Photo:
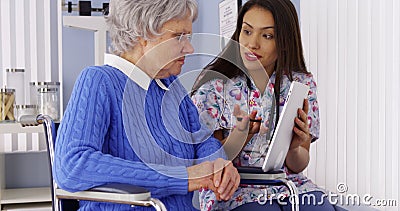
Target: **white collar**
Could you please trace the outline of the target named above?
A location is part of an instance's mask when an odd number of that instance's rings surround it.
[[[111,54],[105,54],[104,60],[104,64],[114,67],[120,70],[132,80],[145,90],[148,90],[150,84],[153,79],[150,77],[143,71],[138,67],[132,63],[119,56]],[[159,80],[161,79],[154,79],[160,88],[165,89],[163,90],[169,91],[169,89]]]

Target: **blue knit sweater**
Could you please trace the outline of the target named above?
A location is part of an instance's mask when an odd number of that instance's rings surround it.
[[[84,190],[107,183],[119,183],[137,185],[145,188],[151,191],[153,197],[161,199],[166,205],[169,210],[194,210],[192,203],[192,193],[188,193],[188,184],[186,167],[202,161],[197,158],[210,160],[225,156],[219,142],[215,139],[209,136],[209,131],[205,131],[200,125],[196,108],[187,96],[182,97],[185,91],[181,84],[173,77],[161,80],[170,90],[166,91],[160,88],[153,79],[147,91],[140,87],[119,70],[108,65],[89,67],[82,71],[75,85],[58,132],[55,149],[55,161],[53,171],[57,184],[63,189],[70,191],[79,191]],[[136,207],[132,208],[128,205],[80,201],[81,210],[147,210],[151,208]]]

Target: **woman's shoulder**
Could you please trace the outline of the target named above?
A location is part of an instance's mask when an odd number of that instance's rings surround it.
[[[80,74],[78,78],[83,79],[97,79],[99,78],[106,81],[110,80],[113,81],[126,81],[127,76],[121,71],[116,68],[113,67],[108,65],[104,65],[102,66],[89,66],[83,69]]]
[[[293,80],[307,85],[312,85],[316,86],[316,82],[312,73],[310,72],[304,73],[296,72],[292,72]]]
[[[92,76],[102,76],[119,75],[124,75],[123,72],[116,68],[108,65],[103,65],[101,66],[89,66],[83,69],[82,72],[82,73],[91,75]],[[119,73],[121,74],[118,74]]]
[[[313,79],[314,76],[313,75],[311,72],[304,73],[302,72],[292,72],[293,80],[300,82],[303,80],[308,80]]]
[[[212,79],[203,84],[198,90],[199,91],[215,91],[220,92],[225,88],[229,88],[235,86],[233,87],[241,86],[244,84],[246,84],[246,80],[245,77],[241,76],[238,76],[233,78],[224,80],[225,79],[219,78]]]
[[[87,66],[89,67],[85,67],[81,72],[79,76],[79,78],[93,78],[104,77],[106,74],[105,67],[103,66]]]
[[[115,87],[115,83],[122,84],[127,81],[126,80],[121,74],[112,67],[110,66],[104,65],[102,66],[89,66],[83,69],[80,73],[76,80],[75,84],[76,88],[83,88],[91,90],[96,89],[108,89],[108,91],[110,87]]]

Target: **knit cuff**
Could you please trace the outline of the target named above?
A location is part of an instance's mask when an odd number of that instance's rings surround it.
[[[170,176],[168,180],[170,187],[167,191],[171,194],[180,194],[184,195],[188,193],[188,174],[187,170],[185,166],[182,166],[178,167],[172,167],[168,169],[168,175]]]
[[[185,166],[172,166],[154,165],[150,164],[148,165],[159,173],[165,176],[167,184],[165,186],[168,192],[169,193],[165,195],[172,195],[177,194],[184,195],[188,193],[188,174],[187,170]]]

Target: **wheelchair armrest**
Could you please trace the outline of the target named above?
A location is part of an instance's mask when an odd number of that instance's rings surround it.
[[[271,172],[264,172],[261,168],[249,167],[237,167],[237,169],[241,178],[240,184],[264,185],[273,185],[284,184],[284,182],[286,178],[286,173],[282,170],[275,171]]]
[[[70,192],[57,188],[55,191],[56,197],[60,199],[67,199],[84,200],[91,201],[106,202],[126,204],[134,205],[147,206],[151,206],[152,200],[150,192],[145,189],[141,187],[131,185],[114,183],[110,183],[103,186],[99,186],[85,191],[74,192]]]
[[[150,193],[148,190],[142,187],[131,185],[124,184],[118,183],[109,183],[104,185],[95,187],[88,190],[89,191],[105,192],[110,193],[133,194],[143,194]]]
[[[264,172],[261,168],[249,167],[237,167],[237,169],[241,177],[241,180],[260,180],[266,182],[264,181],[271,180],[278,180],[285,179],[286,177],[286,173],[282,170],[270,172]]]

